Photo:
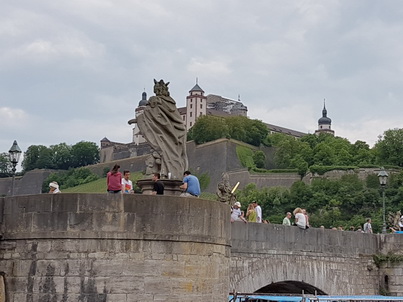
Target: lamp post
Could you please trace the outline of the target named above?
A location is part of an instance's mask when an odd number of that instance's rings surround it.
[[[12,164],[12,183],[11,194],[13,197],[14,193],[14,188],[15,178],[16,166],[20,158],[20,156],[22,152],[18,145],[16,139],[9,151],[9,157],[10,161]]]
[[[381,186],[382,190],[383,211],[383,222],[382,233],[385,234],[386,234],[386,217],[385,198],[385,187],[387,182],[388,174],[382,166],[380,173],[379,171],[378,175],[379,182]]]

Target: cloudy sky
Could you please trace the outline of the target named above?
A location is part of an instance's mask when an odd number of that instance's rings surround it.
[[[144,90],[151,96],[154,78],[170,81],[170,91],[179,106],[184,106],[186,97],[198,78],[198,82],[207,94],[215,94],[234,99],[240,98],[247,107],[250,118],[312,134],[317,128],[317,120],[321,117],[324,100],[336,134],[352,141],[363,140],[372,146],[385,130],[403,127],[403,2],[396,0],[319,0],[293,1],[253,0],[202,0],[84,0],[57,1],[51,0],[14,0],[3,3],[0,12],[0,152],[7,152],[16,138],[23,152],[30,145],[74,144],[82,140],[98,142],[105,136],[114,142],[131,142],[132,130],[127,121],[134,117],[134,111]]]

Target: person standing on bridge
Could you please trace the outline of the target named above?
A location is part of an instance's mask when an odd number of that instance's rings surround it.
[[[254,206],[251,202],[251,204],[249,204],[246,214],[246,219],[247,217],[248,222],[257,222],[257,214]]]
[[[254,205],[257,217],[256,222],[258,223],[262,223],[262,210],[260,206],[257,201],[253,201],[253,205]]]
[[[371,222],[372,222],[371,218],[367,218],[366,223],[364,225],[363,230],[364,228],[364,233],[373,233],[372,228]]]
[[[122,191],[122,175],[120,171],[119,172],[120,166],[116,164],[117,165],[114,165],[110,172],[107,173],[107,191],[110,193],[121,193]]]
[[[292,216],[293,215],[289,212],[287,212],[285,218],[284,216],[283,222],[282,224],[284,225],[291,226],[291,222],[290,220]]]

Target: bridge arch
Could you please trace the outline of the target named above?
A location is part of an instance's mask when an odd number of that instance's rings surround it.
[[[260,293],[281,294],[301,294],[324,295],[328,295],[324,291],[312,285],[302,281],[286,280],[287,281],[274,282],[263,287],[255,291],[255,293]]]

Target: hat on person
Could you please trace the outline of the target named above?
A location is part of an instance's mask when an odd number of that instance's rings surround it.
[[[54,181],[54,182],[49,183],[49,187],[51,187],[56,189],[60,188],[59,187],[58,183]]]
[[[240,208],[241,206],[240,202],[235,202],[234,206],[236,206]]]

